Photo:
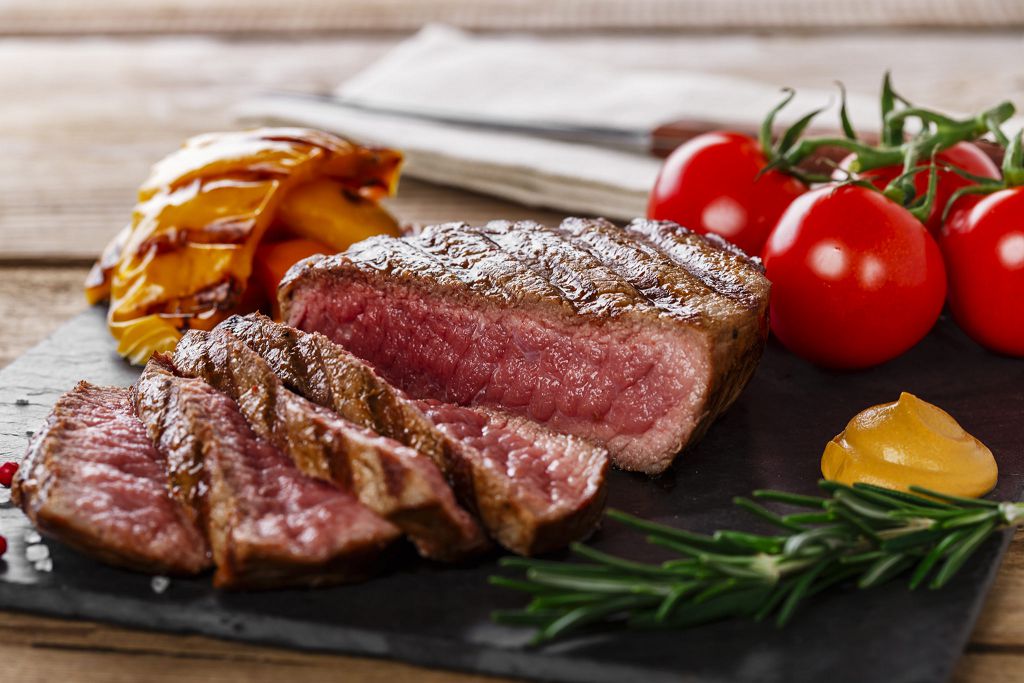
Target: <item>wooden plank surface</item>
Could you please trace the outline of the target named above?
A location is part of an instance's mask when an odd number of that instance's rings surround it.
[[[326,90],[375,59],[398,40],[394,35],[338,36],[318,35],[299,38],[127,37],[6,38],[0,41],[0,237],[0,360],[4,365],[85,305],[78,288],[86,262],[128,216],[134,191],[151,164],[191,134],[232,125],[229,106],[240,98],[273,88]],[[1020,69],[1007,56],[1020,52],[1019,34],[895,33],[821,36],[579,35],[550,38],[552,46],[580,57],[661,68],[692,68],[768,79],[779,84],[826,85],[840,77],[853,88],[871,89],[883,69],[893,63],[904,94],[938,105],[969,110],[1006,97],[1024,100]],[[86,622],[68,622],[0,612],[0,680],[164,681],[184,675],[210,681],[257,681],[301,677],[308,680],[474,681],[479,679],[372,660],[303,654],[196,638],[137,633]],[[1024,681],[1024,538],[1016,539],[955,678],[957,682]],[[406,181],[393,208],[406,221],[508,217],[552,218],[552,214]],[[96,25],[85,26],[82,11],[61,23],[59,8],[71,3],[0,2],[0,33],[111,31],[110,1],[89,8],[98,17]],[[193,26],[194,30],[234,32],[245,30],[239,6],[227,1],[202,4],[225,15],[224,28]],[[161,31],[189,25],[185,18],[169,17]],[[153,30],[121,18],[120,26],[142,32]],[[265,14],[261,30],[296,27],[274,26]],[[256,13],[270,3],[244,3]]]
[[[301,32],[388,30],[412,30],[427,22],[443,22],[474,29],[528,30],[633,29],[673,30],[820,27],[994,27],[1003,29],[1024,24],[1024,6],[1014,0],[961,0],[938,2],[931,0],[631,0],[429,0],[376,0],[367,3],[356,0],[306,0],[300,3],[276,0],[108,0],[98,3],[76,0],[7,0],[0,4],[0,32],[12,34],[44,34],[94,32],[115,33],[227,33],[244,31]]]
[[[177,683],[196,680],[223,683],[275,683],[298,680],[308,683],[344,680],[366,683],[400,683],[407,680],[422,683],[475,683],[498,682],[502,679],[431,670],[390,662],[361,658],[310,654],[272,648],[233,643],[195,636],[169,636],[117,628],[88,622],[51,619],[11,613],[0,613],[0,665],[3,669],[3,679],[28,683],[64,680],[80,683]]]

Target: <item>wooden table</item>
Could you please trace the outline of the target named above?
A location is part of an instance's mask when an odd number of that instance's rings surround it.
[[[91,34],[118,26],[116,13],[102,11],[103,3],[90,3],[90,13],[52,25],[33,2],[0,4],[0,320],[0,365],[4,365],[85,306],[79,287],[91,259],[129,215],[135,189],[152,163],[193,133],[232,126],[229,105],[246,96],[277,87],[325,90],[376,59],[403,36],[399,33],[347,34],[299,24],[277,33],[272,22],[256,26],[261,32],[243,35],[236,29],[246,26],[245,3],[223,2],[213,34],[161,34],[159,21],[123,27],[118,36]],[[548,34],[547,43],[578,56],[662,68],[691,68],[763,78],[783,85],[825,85],[840,77],[853,89],[872,89],[886,66],[895,65],[898,86],[909,97],[956,109],[973,109],[1007,97],[1023,102],[1024,78],[1015,56],[1023,45],[1014,33],[918,33],[885,31],[816,35],[617,33]],[[0,612],[0,679],[26,681],[159,681],[189,678],[211,681],[276,681],[284,678],[438,682],[485,680],[375,660],[305,654],[197,637],[179,637],[128,631],[103,625]],[[1013,545],[955,677],[956,681],[1024,681],[1024,537]],[[407,180],[392,208],[404,220],[422,222],[453,219],[476,221],[496,217],[554,220],[557,215]],[[170,25],[200,30],[178,16]],[[9,25],[32,36],[11,35]],[[109,3],[122,9],[134,3]]]

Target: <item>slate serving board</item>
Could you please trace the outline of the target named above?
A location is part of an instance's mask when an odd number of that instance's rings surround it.
[[[498,570],[493,557],[460,569],[435,567],[409,556],[387,575],[363,584],[311,591],[223,593],[211,589],[208,579],[174,580],[160,593],[149,577],[103,566],[51,540],[40,540],[2,490],[0,530],[11,546],[0,568],[0,608],[101,620],[158,631],[195,633],[288,647],[391,658],[423,665],[544,680],[574,682],[746,681],[762,683],[803,681],[921,683],[946,680],[962,650],[1008,542],[1008,534],[991,540],[945,590],[909,592],[899,583],[866,593],[834,592],[815,601],[786,629],[736,620],[678,632],[616,633],[583,637],[538,649],[525,648],[528,631],[494,625],[488,619],[491,609],[520,606],[521,596],[487,585],[487,576]],[[946,408],[994,451],[1001,467],[997,497],[1017,499],[1024,481],[1024,363],[982,351],[945,319],[916,349],[883,367],[851,375],[816,370],[771,343],[757,375],[737,403],[712,429],[704,441],[659,480],[614,472],[610,488],[610,505],[644,517],[701,531],[724,527],[753,528],[757,525],[730,505],[731,498],[765,486],[814,493],[822,447],[860,408],[894,399],[905,389]],[[22,456],[29,431],[38,428],[55,399],[81,378],[104,384],[131,384],[138,372],[116,357],[99,308],[82,314],[0,373],[0,460]],[[650,549],[634,534],[610,522],[592,539],[599,549],[642,558]]]

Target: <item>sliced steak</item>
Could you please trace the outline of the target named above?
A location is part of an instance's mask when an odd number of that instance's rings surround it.
[[[441,472],[429,457],[400,443],[349,422],[331,410],[313,403],[288,390],[264,360],[229,331],[221,329],[211,332],[193,330],[186,334],[175,348],[174,367],[182,374],[203,379],[235,401],[255,433],[289,455],[302,472],[334,483],[355,493],[362,503],[397,526],[412,539],[423,556],[442,561],[457,561],[489,548],[487,537],[472,516],[459,506]]]
[[[330,484],[304,475],[289,458],[250,429],[235,403],[200,379],[176,377],[169,360],[156,355],[146,367],[135,391],[136,408],[152,439],[169,460],[198,473],[199,485],[187,495],[200,507],[217,567],[213,584],[226,588],[279,587],[285,585],[315,585],[363,579],[377,571],[384,553],[400,535],[396,528],[361,504],[354,496]]]
[[[637,223],[624,230],[602,220],[569,219],[555,231],[531,224],[494,223],[479,229],[456,223],[427,228],[417,236],[371,238],[336,256],[310,258],[290,270],[279,292],[284,317],[299,329],[321,332],[373,366],[387,379],[415,398],[505,410],[556,430],[606,445],[618,467],[655,474],[667,468],[680,450],[698,440],[714,419],[732,403],[757,366],[767,333],[768,284],[758,264],[730,246],[698,236],[674,224]]]
[[[347,418],[429,455],[447,475],[461,501],[478,513],[489,533],[505,547],[521,554],[536,554],[562,547],[590,533],[602,512],[606,490],[607,452],[575,438],[558,435],[525,420],[503,416],[488,411],[449,406],[433,401],[418,403],[407,398],[358,359],[320,334],[304,333],[258,315],[230,318],[218,327],[230,331],[264,358],[288,386],[316,403],[331,408]]]
[[[202,533],[168,491],[164,457],[156,450],[132,410],[127,389],[95,386],[83,381],[57,401],[43,428],[34,435],[13,486],[13,497],[39,531],[107,563],[152,573],[183,575],[199,573],[210,566],[210,553]]]
[[[426,399],[416,404],[442,433],[449,437],[460,457],[469,462],[474,470],[476,500],[483,501],[482,512],[488,528],[506,547],[528,555],[564,547],[572,540],[585,538],[594,528],[603,510],[607,491],[606,480],[608,461],[606,452],[580,439],[554,433],[526,419],[494,411],[468,408]]]

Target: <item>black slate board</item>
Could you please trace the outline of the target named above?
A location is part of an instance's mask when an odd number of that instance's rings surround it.
[[[0,569],[0,608],[102,620],[159,631],[196,633],[281,646],[391,658],[423,665],[556,681],[746,681],[764,683],[800,681],[930,683],[947,679],[966,641],[1008,541],[1008,534],[987,544],[946,590],[910,592],[897,583],[866,593],[840,592],[821,597],[783,631],[766,624],[724,622],[682,632],[598,634],[538,649],[526,649],[527,631],[493,625],[487,617],[493,608],[519,606],[520,596],[487,585],[487,576],[497,570],[492,558],[470,567],[437,568],[408,557],[388,575],[363,584],[323,590],[235,594],[213,591],[207,579],[173,580],[163,593],[154,591],[150,578],[100,565],[52,541],[40,540],[3,490],[0,530],[11,546]],[[657,481],[617,472],[612,476],[610,504],[634,514],[697,530],[752,525],[729,504],[732,497],[766,486],[813,493],[822,446],[862,407],[895,399],[900,390],[908,390],[947,409],[995,452],[1001,471],[996,497],[1017,499],[1024,481],[1024,362],[993,356],[978,347],[944,319],[921,345],[900,359],[868,372],[845,374],[818,371],[771,343],[757,375],[736,405],[714,426],[703,443]],[[79,379],[127,386],[138,373],[115,356],[99,309],[79,316],[0,373],[0,459],[22,456],[28,431],[38,428],[53,401]],[[610,523],[593,539],[598,548],[639,558],[649,549],[635,535]]]

